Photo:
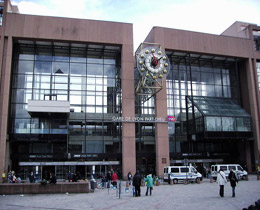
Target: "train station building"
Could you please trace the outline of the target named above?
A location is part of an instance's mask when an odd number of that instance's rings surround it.
[[[66,179],[67,172],[80,173],[82,178],[89,178],[93,173],[97,176],[110,170],[116,170],[123,179],[131,171],[133,175],[137,169],[144,174],[152,173],[158,176],[163,176],[163,166],[181,164],[186,160],[190,163],[207,167],[215,163],[237,163],[247,167],[250,173],[259,165],[260,145],[260,128],[259,124],[260,110],[259,86],[260,78],[260,27],[254,24],[236,22],[221,34],[217,35],[159,27],[153,27],[144,41],[134,53],[133,44],[133,24],[127,23],[67,18],[20,14],[16,6],[11,5],[10,0],[1,0],[0,5],[0,120],[0,174],[13,170],[24,180],[28,178],[30,171],[34,171],[40,180],[48,170],[54,172],[59,180]]]

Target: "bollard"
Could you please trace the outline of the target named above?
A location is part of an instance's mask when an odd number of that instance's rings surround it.
[[[257,174],[257,180],[259,180],[259,174]]]
[[[175,184],[173,183],[173,179],[170,180],[170,185],[171,185]]]
[[[197,178],[197,184],[200,184],[200,178]]]
[[[129,187],[129,183],[130,182],[126,181],[126,187]]]
[[[156,181],[156,186],[159,186],[160,184],[159,180]]]
[[[212,177],[210,179],[210,183],[213,183],[214,181]]]
[[[246,175],[245,180],[248,181],[249,179],[248,180],[248,175]]]

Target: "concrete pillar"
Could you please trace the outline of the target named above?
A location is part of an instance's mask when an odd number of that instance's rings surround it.
[[[12,37],[1,37],[1,39],[4,39],[3,49],[3,53],[1,57],[2,59],[1,79],[0,100],[0,176],[0,182],[2,182],[2,173],[7,172],[7,166],[6,164],[9,157],[6,157],[7,151],[9,148],[8,149],[6,145],[7,137],[7,127],[8,119],[9,99],[10,85],[11,71],[12,49]]]
[[[133,44],[126,45],[128,44],[122,46],[122,66],[121,70],[122,80],[122,113],[123,121],[127,119],[133,119],[135,116],[135,102],[134,79],[134,65],[133,48]],[[127,179],[128,171],[135,175],[136,169],[136,150],[135,129],[135,125],[134,120],[130,122],[122,122],[122,173],[123,179]]]
[[[157,118],[161,118],[165,119],[165,122],[156,122],[155,128],[156,152],[156,172],[157,176],[159,176],[163,177],[164,171],[164,166],[166,166],[170,164],[169,159],[169,142],[168,129],[167,104],[166,85],[166,81],[164,78],[163,83],[163,88],[156,94],[155,99],[155,115]]]
[[[252,166],[251,159],[251,155],[250,142],[245,142],[245,149],[246,161],[246,165],[248,169],[248,172],[252,172]],[[243,165],[242,167],[244,167]]]
[[[250,110],[246,110],[251,114],[253,123],[254,141],[254,158],[256,168],[259,163],[260,140],[260,129],[259,131],[260,124],[259,119],[260,121],[259,106],[259,96],[258,98],[259,91],[257,83],[257,73],[255,67],[255,59],[248,59],[246,63],[247,88],[246,93],[250,99],[242,102],[247,105],[249,100],[249,105]],[[242,93],[244,92],[243,90]],[[243,94],[242,97],[243,99]]]

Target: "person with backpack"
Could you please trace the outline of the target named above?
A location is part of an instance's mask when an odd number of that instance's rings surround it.
[[[231,168],[229,175],[228,176],[229,181],[230,179],[230,184],[232,188],[232,197],[235,197],[235,191],[236,183],[238,183],[238,180],[235,173],[234,173],[232,169]]]
[[[219,193],[220,196],[223,197],[224,197],[224,186],[227,182],[225,175],[225,174],[222,168],[221,168],[218,173],[217,176],[217,182],[220,188]]]

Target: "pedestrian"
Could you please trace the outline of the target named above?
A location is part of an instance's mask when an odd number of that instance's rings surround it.
[[[50,176],[50,182],[48,183],[52,184],[50,183],[56,184],[57,180],[56,181],[56,177],[51,171]]]
[[[72,182],[77,182],[78,181],[78,177],[76,173],[73,173],[72,176]]]
[[[244,167],[244,170],[248,172],[248,169],[246,164]]]
[[[72,182],[73,175],[70,170],[67,175],[68,177],[68,181],[71,182]]]
[[[110,188],[111,178],[112,178],[111,175],[111,171],[108,171],[106,178],[107,180],[107,188]]]
[[[11,169],[8,173],[8,183],[12,183],[12,174]]]
[[[105,188],[106,178],[105,180],[105,176],[102,172],[101,176],[102,186],[102,188]]]
[[[35,181],[35,177],[33,172],[32,170],[29,176],[29,179],[30,183],[34,183]]]
[[[140,190],[141,183],[141,179],[142,181],[141,174],[140,176],[138,169],[137,171],[133,178],[133,185],[135,188],[135,197],[141,196],[141,188]]]
[[[238,183],[238,180],[235,173],[234,173],[232,169],[231,168],[228,178],[230,180],[230,184],[232,188],[232,197],[235,197],[235,191],[236,183]]]
[[[151,174],[146,177],[148,178],[145,178],[145,182],[147,182],[147,187],[146,196],[148,196],[148,192],[150,189],[150,197],[152,195],[153,185],[153,179]]]
[[[220,169],[217,175],[217,182],[220,187],[219,194],[221,197],[224,197],[224,186],[227,182],[224,171],[222,170],[224,169]]]
[[[208,166],[206,172],[207,175],[207,178],[211,178],[211,170]]]
[[[130,171],[128,174],[128,179],[129,185],[131,185],[132,175]]]
[[[14,170],[13,172],[12,170],[11,183],[16,183],[17,181],[16,175]]]
[[[112,177],[112,184],[114,188],[117,188],[117,183],[118,177],[115,171],[114,174],[113,172],[111,179]]]

